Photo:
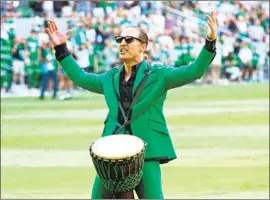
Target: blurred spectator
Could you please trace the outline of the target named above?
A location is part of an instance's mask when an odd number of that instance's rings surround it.
[[[262,26],[261,25],[261,21],[258,19],[252,19],[252,25],[248,27],[248,33],[249,37],[255,41],[259,41],[262,40],[262,39],[264,35],[264,30]]]
[[[242,76],[241,67],[241,62],[237,56],[234,52],[230,52],[226,58],[225,59],[225,64],[221,75],[222,77],[227,79],[231,81],[241,81],[241,74]]]
[[[118,53],[118,49],[113,40],[106,40],[106,43],[104,51],[104,57],[106,57],[106,61],[105,65],[109,68],[108,69],[115,67],[118,63],[119,65],[119,62],[118,57],[119,57]]]
[[[75,4],[76,10],[80,17],[81,16],[88,16],[86,15],[90,14],[91,10],[91,2],[89,1],[75,1]]]
[[[73,83],[68,77],[65,72],[63,68],[60,67],[58,70],[59,86],[59,93],[60,91],[59,98],[60,100],[64,100],[72,98],[72,89],[74,88],[74,84]],[[75,47],[75,43],[74,42],[73,43],[71,38],[69,38],[67,42],[67,45],[72,55],[77,61],[78,57],[76,53]]]
[[[49,38],[47,32],[46,34],[45,28],[46,28],[48,24],[48,20],[46,19],[45,19],[43,24],[36,24],[38,25],[34,28],[37,33],[37,35],[39,46],[41,46],[43,42],[44,41],[49,42]]]
[[[13,72],[12,45],[11,40],[10,42],[9,37],[6,29],[4,28],[1,28],[1,46],[0,50],[1,54],[1,89],[4,88],[6,93],[11,91],[12,82],[13,76]],[[2,27],[3,21],[1,18],[1,27]]]
[[[149,16],[149,18],[152,23],[151,24],[151,28],[153,32],[154,30],[154,34],[164,34],[165,28],[165,18],[162,14],[162,12],[159,8],[159,10],[156,10],[153,14],[152,12]]]
[[[58,64],[54,55],[54,50],[53,45],[49,42],[43,41],[42,45],[40,49],[41,62],[42,78],[41,88],[40,99],[44,99],[45,91],[47,90],[49,81],[52,80],[53,82],[53,93],[52,98],[55,99],[57,94],[58,86],[58,77],[57,79]]]
[[[247,36],[247,30],[248,26],[245,20],[243,15],[239,15],[237,18],[236,23],[236,25],[240,35],[245,36]]]
[[[128,10],[127,15],[128,13],[128,20],[132,21],[133,26],[134,25],[137,25],[139,23],[141,12],[141,8],[139,2],[140,1],[127,1],[127,4],[126,9]]]
[[[86,30],[85,30],[83,22],[79,22],[78,27],[74,30],[76,30],[75,37],[76,46],[79,47],[87,41],[86,32]]]
[[[89,43],[85,42],[86,43],[82,43],[77,51],[77,54],[81,56],[78,57],[78,63],[81,68],[87,72],[90,72],[90,58],[89,60],[92,51],[94,50],[90,47]]]
[[[168,45],[164,43],[162,43],[161,45],[160,43],[159,59],[160,63],[163,65],[169,66],[170,64],[170,50]]]
[[[174,47],[174,43],[172,37],[169,35],[167,35],[163,33],[161,34],[157,34],[157,41],[160,45],[164,46],[168,46],[167,47],[170,52]]]
[[[258,75],[259,63],[260,55],[258,53],[254,52],[253,53],[252,62],[251,77],[250,77],[252,82],[257,82],[259,79]]]
[[[34,12],[34,14],[38,16],[42,16],[43,14],[43,10],[44,12],[43,7],[43,2],[44,4],[43,0],[30,0],[29,3],[30,8],[32,8]]]
[[[176,50],[178,50],[178,56],[176,61],[174,65],[175,67],[179,67],[184,65],[188,65],[194,59],[191,52],[193,47],[188,38],[189,37],[185,37],[183,35],[180,39],[180,45],[175,47]]]
[[[58,14],[62,16],[60,17],[71,17],[73,13],[73,9],[74,1],[64,1],[62,5],[61,12],[61,14]]]
[[[121,28],[122,29],[123,29],[129,26],[132,26],[132,22],[130,19],[129,21],[128,14],[129,13],[125,12],[122,17],[122,19],[118,22]]]
[[[210,68],[211,78],[211,83],[214,84],[218,84],[220,79],[222,63],[222,47],[219,40],[218,40],[216,44],[216,55],[214,59],[211,64]]]
[[[29,89],[32,88],[39,88],[39,81],[41,76],[41,72],[39,64],[39,45],[37,35],[37,33],[35,29],[32,29],[30,35],[26,40],[26,46],[28,53],[28,57],[26,60],[25,72],[26,74],[26,84],[27,84]]]
[[[243,79],[247,81],[249,81],[251,77],[252,73],[252,64],[253,54],[247,43],[242,43],[242,47],[239,52],[239,57],[241,61],[242,65]]]
[[[53,1],[53,8],[54,12],[57,17],[61,17],[62,13],[62,9],[64,5],[68,5],[70,3],[67,1]]]
[[[12,51],[13,57],[13,69],[14,77],[13,79],[16,85],[18,85],[24,83],[24,78],[25,60],[27,55],[26,54],[26,41],[24,38],[20,37],[19,37],[15,40]]]
[[[98,21],[95,25],[96,34],[94,45],[95,45],[94,47],[94,51],[98,53],[104,49],[105,45],[105,41],[109,36],[109,34],[106,29],[108,29],[108,27],[100,21]]]
[[[148,45],[147,50],[148,48],[148,52],[150,56],[150,60],[154,63],[159,63],[160,61],[160,56],[159,58],[160,52],[160,45],[157,40],[158,39],[150,39]]]
[[[43,11],[47,14],[48,18],[50,16],[54,16],[54,10],[53,1],[44,1],[42,5],[42,6]]]
[[[1,87],[8,91],[12,91],[12,83],[23,85],[24,81],[28,88],[39,88],[44,82],[44,74],[41,82],[41,71],[44,67],[44,59],[37,53],[42,44],[49,41],[46,31],[47,20],[55,17],[65,19],[68,24],[61,24],[61,28],[72,29],[72,34],[67,43],[68,47],[74,56],[78,55],[78,61],[84,70],[90,72],[101,73],[108,70],[112,67],[118,67],[122,64],[118,59],[117,53],[118,49],[114,41],[114,36],[119,35],[122,28],[133,25],[142,27],[148,33],[149,41],[147,50],[149,62],[160,63],[170,66],[177,67],[189,64],[198,54],[205,41],[206,29],[206,18],[211,10],[216,10],[219,29],[217,41],[217,54],[209,70],[202,80],[212,84],[223,84],[218,80],[226,78],[230,81],[263,81],[268,78],[269,63],[269,35],[270,31],[269,24],[269,2],[218,1],[214,2],[192,1],[171,1],[167,2],[155,1],[148,2],[142,1],[89,1],[57,1],[30,0],[26,1],[1,1]],[[31,26],[31,31],[26,37],[22,38],[27,43],[18,45],[17,27],[21,28],[22,24],[15,23],[20,17],[32,17],[34,22]],[[71,97],[70,93],[76,86],[71,85],[63,70],[57,70],[60,81],[61,99],[66,99]],[[17,53],[13,60],[10,47]],[[23,54],[17,52],[25,52],[25,57],[18,56]],[[25,74],[25,80],[21,77]],[[12,78],[14,72],[14,82]],[[43,87],[44,91],[48,89]]]
[[[19,1],[5,1],[7,2],[3,3],[5,7],[5,9],[7,12],[16,13],[19,5]]]

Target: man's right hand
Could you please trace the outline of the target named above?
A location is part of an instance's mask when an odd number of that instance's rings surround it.
[[[58,30],[58,29],[54,21],[49,21],[48,24],[48,28],[46,28],[46,32],[47,32],[54,46],[54,47],[62,44],[66,43],[67,39],[69,38],[71,34],[71,30],[67,30],[69,31],[65,34],[64,34]]]

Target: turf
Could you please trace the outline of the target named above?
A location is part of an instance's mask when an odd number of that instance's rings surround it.
[[[163,185],[165,197],[184,198],[198,197],[206,195],[212,195],[217,197],[222,194],[237,194],[243,192],[250,192],[255,195],[262,192],[266,196],[269,191],[269,98],[268,83],[260,84],[217,86],[187,86],[169,91],[167,100],[164,106],[167,121],[176,150],[178,154],[178,159],[162,166],[163,170]],[[106,112],[106,105],[102,96],[91,93],[85,93],[74,96],[71,100],[64,101],[47,99],[43,102],[34,97],[20,98],[7,98],[1,99],[1,149],[5,159],[17,159],[4,154],[11,150],[22,152],[26,150],[35,152],[39,150],[46,152],[77,150],[87,154],[89,145],[99,137],[102,130]],[[16,166],[1,158],[2,163],[7,163],[1,167],[1,198],[89,198],[95,172],[94,167],[78,163],[72,167],[64,166],[57,166],[52,163],[50,167],[45,167],[46,158],[44,157],[44,166]],[[173,114],[165,109],[179,110],[179,114]],[[55,152],[55,163],[60,162]],[[76,157],[70,156],[70,160],[76,162]],[[188,112],[192,110],[204,112]]]

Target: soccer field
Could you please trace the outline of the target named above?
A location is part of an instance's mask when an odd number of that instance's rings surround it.
[[[263,84],[248,84],[221,86],[187,86],[169,91],[164,110],[174,144],[179,158],[163,166],[163,175],[164,198],[269,198],[269,83]],[[90,198],[92,184],[95,172],[88,150],[90,144],[100,137],[103,128],[103,124],[107,111],[103,96],[87,92],[76,96],[70,100],[64,101],[47,99],[43,101],[33,98],[1,98],[1,198]]]

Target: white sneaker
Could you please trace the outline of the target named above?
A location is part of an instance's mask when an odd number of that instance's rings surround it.
[[[60,101],[61,100],[66,100],[71,98],[71,94],[70,93],[66,93],[59,96]]]
[[[71,94],[69,93],[68,92],[65,96],[65,99],[70,99],[71,98]]]

